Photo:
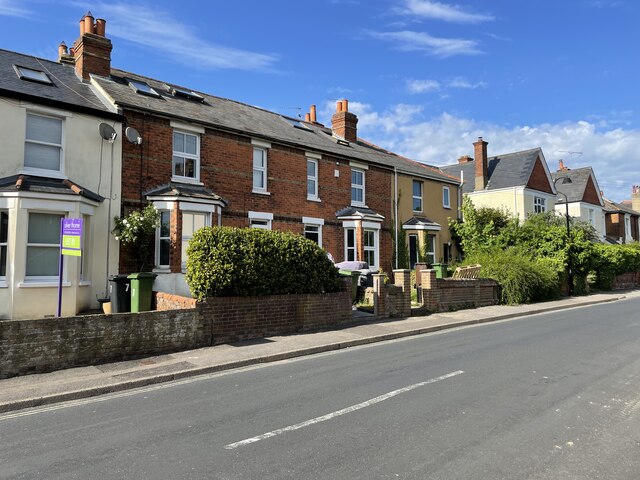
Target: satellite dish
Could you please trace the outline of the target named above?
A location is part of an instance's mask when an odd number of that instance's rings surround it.
[[[142,144],[142,138],[139,133],[135,128],[131,127],[127,127],[125,130],[125,135],[128,141],[133,144],[138,145]]]
[[[117,134],[114,128],[110,125],[106,123],[101,123],[99,126],[99,132],[102,138],[110,142],[114,142],[117,136]]]

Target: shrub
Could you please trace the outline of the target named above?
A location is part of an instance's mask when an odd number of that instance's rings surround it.
[[[336,268],[329,259],[325,251],[315,243],[301,236],[286,232],[269,231],[260,229],[241,229],[226,227],[206,227],[197,231],[189,243],[187,265],[186,280],[194,297],[200,300],[208,296],[250,296],[284,294],[333,292],[339,290],[340,282]]]
[[[151,203],[143,209],[134,211],[123,217],[114,217],[114,222],[115,226],[112,232],[116,240],[120,241],[127,249],[127,253],[135,262],[137,271],[144,270],[150,257],[153,247],[153,236],[157,227],[159,226],[159,213]]]
[[[527,254],[515,248],[505,249],[498,248],[476,253],[467,259],[465,264],[481,264],[481,277],[495,279],[500,285],[501,304],[520,304],[555,299],[559,294],[558,263],[551,259],[533,259]]]
[[[594,246],[595,254],[595,259],[593,269],[596,275],[596,280],[595,284],[597,288],[605,290],[611,290],[616,275],[640,270],[640,245],[636,244],[613,245],[605,244],[599,244]]]

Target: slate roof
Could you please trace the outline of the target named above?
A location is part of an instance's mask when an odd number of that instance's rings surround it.
[[[191,185],[187,184],[170,182],[170,183],[156,187],[144,193],[145,196],[174,197],[181,197],[205,200],[213,200],[222,202],[226,205],[227,203],[224,199],[203,186],[197,185]]]
[[[373,210],[369,208],[365,207],[348,206],[336,212],[336,217],[340,218],[343,217],[359,216],[368,217],[375,217],[380,219],[384,219],[384,217]]]
[[[597,190],[597,185],[591,167],[577,168],[579,169],[564,170],[550,173],[554,181],[558,178],[567,177],[571,179],[571,183],[563,184],[561,180],[556,183],[556,187],[557,191],[566,194],[568,203],[584,201],[583,200],[589,178],[593,175],[594,181],[594,186]],[[563,195],[558,195],[558,199],[557,203],[562,204],[566,203]]]
[[[604,208],[605,212],[610,213],[614,213],[619,212],[636,216],[640,216],[640,212],[638,212],[626,206],[612,201],[603,197],[604,204]]]
[[[441,225],[425,217],[414,216],[410,218],[410,219],[403,223],[403,228],[408,227],[416,226],[425,227],[436,227],[440,229]]]
[[[97,202],[102,202],[105,198],[81,186],[70,180],[64,179],[57,179],[24,175],[13,175],[0,179],[0,192],[13,192],[26,191],[51,194],[61,194],[81,196]]]
[[[540,147],[533,149],[501,155],[490,157],[488,159],[488,180],[485,190],[494,190],[513,187],[526,186],[528,182],[538,157],[544,158]],[[461,177],[461,171],[464,180],[463,193],[471,193],[475,191],[475,159],[473,161],[440,167],[443,172],[451,175]]]
[[[120,116],[110,111],[96,95],[88,84],[83,82],[77,77],[73,66],[18,53],[0,49],[0,96],[29,100],[37,103],[90,113],[104,117],[120,119]],[[14,65],[25,67],[46,73],[52,82],[51,85],[22,79],[17,75]]]
[[[460,183],[457,177],[444,173],[436,167],[425,165],[400,156],[360,139],[355,143],[341,144],[331,135],[331,129],[317,124],[303,122],[299,119],[285,116],[236,101],[207,94],[203,92],[194,92],[203,97],[203,102],[172,95],[166,83],[117,69],[112,69],[110,79],[93,75],[93,79],[110,98],[119,107],[147,111],[188,122],[194,122],[207,126],[297,147],[318,153],[325,153],[348,159],[376,164],[404,171],[408,173],[456,185]],[[138,93],[128,84],[127,79],[131,79],[145,82],[158,93],[160,97],[149,96]],[[298,122],[306,128],[294,127],[287,119]]]

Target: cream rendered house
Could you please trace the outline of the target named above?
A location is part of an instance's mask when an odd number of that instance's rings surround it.
[[[121,144],[121,121],[119,115],[109,112],[96,96],[91,87],[78,76],[73,66],[6,51],[0,49],[0,144],[2,148],[2,160],[0,164],[0,319],[37,318],[56,314],[58,294],[58,270],[61,218],[80,218],[84,220],[82,257],[65,256],[63,276],[62,315],[70,315],[98,306],[97,297],[105,294],[108,274],[117,273],[118,244],[110,233],[112,217],[120,212]],[[99,126],[104,123],[112,128],[103,127],[101,135]],[[104,139],[107,133],[117,137]]]
[[[468,156],[461,157],[456,165],[440,167],[445,173],[461,178],[463,182],[463,194],[468,195],[475,206],[503,209],[523,221],[528,214],[545,212],[554,210],[556,199],[556,190],[542,150],[538,148],[490,157],[487,156],[487,143],[481,137],[474,144],[475,159]]]
[[[565,177],[570,179],[571,183],[562,183],[562,181],[556,181],[558,196],[555,209],[558,214],[565,216],[568,202],[569,216],[591,224],[594,228],[600,241],[605,241],[606,237],[604,202],[596,179],[593,170],[589,167],[568,170],[560,160],[560,169],[552,174],[554,181]]]

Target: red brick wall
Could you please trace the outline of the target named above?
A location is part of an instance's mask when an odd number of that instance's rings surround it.
[[[332,254],[337,262],[344,260],[344,232],[334,213],[351,204],[351,176],[348,161],[323,154],[323,159],[318,161],[318,191],[321,202],[307,201],[306,180],[306,158],[303,150],[272,143],[267,156],[267,189],[270,195],[252,193],[252,146],[250,137],[208,129],[201,139],[200,179],[208,189],[223,197],[229,203],[222,213],[222,226],[248,227],[248,211],[270,212],[274,215],[273,228],[303,234],[302,216],[317,217],[326,220],[322,230],[323,247]],[[122,197],[123,210],[140,207],[143,199],[141,193],[169,182],[171,178],[172,130],[170,120],[125,110],[126,126],[136,127],[145,141],[140,147],[123,141],[123,164]],[[385,217],[380,236],[380,250],[381,268],[391,271],[391,252],[392,172],[372,165],[366,172],[366,205]],[[125,262],[121,262],[121,269],[128,267]],[[340,173],[335,178],[334,170]]]
[[[175,295],[163,292],[159,292],[153,291],[154,306],[154,310],[159,311],[189,309],[196,308],[197,304],[196,300],[192,298]]]
[[[552,193],[552,189],[544,167],[540,158],[538,158],[531,173],[527,187],[535,190],[548,193]]]

